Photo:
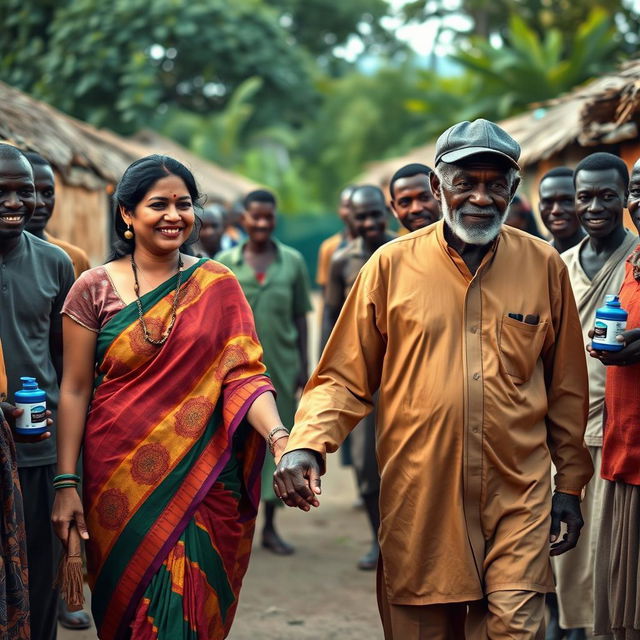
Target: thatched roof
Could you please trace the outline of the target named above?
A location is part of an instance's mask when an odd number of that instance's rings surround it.
[[[179,159],[192,169],[200,187],[211,200],[230,201],[257,187],[256,183],[225,170],[187,151],[175,143],[146,132],[142,140],[124,138],[108,130],[100,130],[88,124],[70,117],[50,106],[34,99],[22,92],[0,82],[0,139],[7,140],[24,149],[37,152],[50,162],[66,184],[97,190],[117,182],[128,165],[136,159],[154,153],[165,153]]]
[[[498,123],[519,142],[522,148],[520,163],[523,168],[553,156],[569,146],[588,147],[618,143],[639,138],[640,108],[640,60],[634,60],[624,64],[616,71],[594,80],[556,99],[532,106],[528,112],[508,119]],[[404,156],[370,164],[358,181],[386,184],[397,168],[412,162],[420,162],[432,165],[435,154],[435,142],[414,149]]]
[[[104,140],[104,133],[64,114],[50,106],[31,97],[3,83],[0,83],[0,138],[11,142],[23,149],[35,151],[51,162],[66,183],[96,189],[103,187],[105,183],[117,182],[123,171],[134,158],[125,150]]]

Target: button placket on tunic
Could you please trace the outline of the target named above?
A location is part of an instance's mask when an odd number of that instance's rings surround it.
[[[480,505],[481,506],[483,482],[483,388],[481,331],[471,332],[472,327],[482,327],[481,274],[477,273],[475,277],[469,284],[465,300],[463,348],[465,355],[464,363],[465,395],[464,428],[464,451],[465,463],[463,467],[463,485],[464,489],[463,502],[465,518],[470,543],[479,579],[482,581],[485,540],[483,534]]]

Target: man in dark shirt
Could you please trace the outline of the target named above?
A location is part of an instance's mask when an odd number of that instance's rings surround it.
[[[386,220],[388,213],[383,192],[376,186],[366,185],[353,189],[349,202],[349,224],[357,235],[349,244],[335,252],[331,260],[328,281],[325,292],[323,326],[323,344],[327,340],[360,270],[375,250],[393,238],[386,230]],[[351,453],[359,490],[372,528],[374,541],[371,550],[360,559],[358,567],[364,570],[372,570],[376,568],[379,552],[377,537],[380,519],[378,506],[379,490],[379,476],[375,452],[375,410],[351,433]]]
[[[59,555],[59,545],[50,524],[50,513],[54,495],[52,484],[56,463],[55,427],[62,363],[62,326],[60,312],[64,300],[74,280],[73,265],[64,251],[26,232],[25,227],[35,208],[35,190],[31,165],[21,151],[9,145],[0,144],[0,340],[3,346],[8,382],[8,401],[13,401],[15,392],[21,388],[20,376],[34,376],[47,395],[47,405],[53,415],[52,437],[36,444],[17,445],[19,473],[24,502],[28,563],[31,568],[29,586],[31,617],[31,637],[40,640],[50,640],[56,638],[57,592],[52,589]]]

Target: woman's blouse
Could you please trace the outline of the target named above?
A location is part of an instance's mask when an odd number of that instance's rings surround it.
[[[72,286],[66,299],[61,312],[86,328],[97,333],[116,314],[126,306],[116,290],[110,276],[103,265],[84,272]]]

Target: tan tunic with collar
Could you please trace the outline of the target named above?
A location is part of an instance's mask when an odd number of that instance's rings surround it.
[[[381,545],[387,591],[391,603],[417,605],[475,600],[490,591],[512,589],[544,592],[553,588],[549,559],[550,461],[554,458],[558,490],[578,494],[592,475],[592,462],[583,444],[588,392],[581,328],[565,265],[553,247],[516,229],[504,228],[474,277],[456,252],[447,246],[440,222],[384,245],[367,262],[355,283],[318,366],[305,390],[287,449],[309,448],[324,454],[335,451],[351,429],[371,410],[373,393],[378,389],[377,451],[381,475]],[[532,326],[508,317],[509,313],[538,314],[540,323]]]

